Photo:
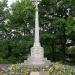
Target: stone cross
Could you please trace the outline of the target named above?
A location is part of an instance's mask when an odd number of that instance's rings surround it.
[[[44,50],[42,46],[41,48],[39,37],[39,18],[38,9],[38,5],[41,0],[31,0],[34,2],[35,6],[35,33],[34,44],[32,48],[31,49],[31,55],[27,60],[27,62],[25,59],[24,64],[28,66],[26,67],[31,66],[33,65],[34,66],[41,66],[39,67],[44,66],[51,64],[49,63],[51,62],[46,59],[48,58],[44,58]]]

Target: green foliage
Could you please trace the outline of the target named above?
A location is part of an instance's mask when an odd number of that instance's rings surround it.
[[[27,68],[24,66],[23,65],[20,69],[20,64],[13,64],[8,66],[8,72],[10,75],[13,71],[14,74],[18,73],[19,70],[21,70],[21,73],[24,75],[30,74],[32,72],[38,72],[36,71],[45,72],[45,71],[49,72],[50,75],[74,75],[75,73],[75,69],[72,67],[67,65],[63,65],[59,63],[54,63],[50,64],[50,66],[46,66],[41,68],[35,68],[33,67]]]
[[[74,32],[75,25],[75,21],[74,21],[72,16],[69,16],[67,19],[67,25],[66,29],[68,34],[70,34],[73,30]]]
[[[73,36],[74,37],[73,33],[75,33],[74,30],[74,25],[75,27],[74,22],[73,16],[74,18],[74,13],[73,13],[75,10],[74,8],[75,6],[74,7],[75,2],[72,0],[62,0],[64,1],[56,0],[58,1],[54,0],[48,0],[47,2],[44,0],[42,0],[42,1],[39,7],[40,9],[40,27],[43,29],[40,31],[44,32],[48,32],[49,39],[46,37],[47,35],[41,38],[43,38],[45,37],[45,39],[48,40],[48,43],[46,43],[47,45],[45,45],[45,49],[48,45],[48,47],[49,48],[51,49],[46,49],[48,50],[45,51],[49,50],[49,53],[51,53],[51,50],[52,48],[52,53],[53,54],[49,54],[54,56],[51,58],[59,57],[64,61],[66,57],[67,44],[66,43],[67,39],[71,39],[73,42],[71,42],[71,45],[74,45],[75,41],[74,43]],[[69,11],[67,10],[70,9]],[[51,42],[50,40],[51,37]],[[49,42],[49,46],[48,44]],[[55,43],[52,43],[53,42]]]
[[[0,59],[3,61],[0,61],[0,63],[5,63],[7,62],[12,63],[23,62],[23,60],[27,58],[27,54],[28,55],[33,44],[34,20],[34,6],[31,1],[32,0],[21,0],[21,2],[18,0],[16,2],[11,5],[11,10],[7,8],[7,0],[2,0],[4,1],[0,2]],[[75,45],[75,23],[73,18],[75,15],[74,16],[75,10],[75,1],[73,0],[42,0],[42,1],[39,5],[40,27],[40,35],[41,43],[45,50],[45,56],[49,59],[53,61],[57,61],[57,60],[61,61],[62,60],[64,61],[66,59],[67,51],[67,47],[72,45]],[[70,44],[66,43],[67,39],[70,39],[72,42]],[[5,20],[8,20],[6,24],[5,21]],[[69,13],[67,9],[71,9],[69,11]],[[4,9],[4,8],[6,8],[5,12]],[[11,11],[11,13],[9,12]]]
[[[25,34],[23,35],[28,35],[30,33],[32,26],[33,21],[34,9],[32,8],[34,8],[30,0],[22,0],[21,2],[17,1],[15,2],[17,3],[12,4],[11,8],[12,6],[12,16],[11,13],[9,17],[11,24],[10,22],[10,26],[14,29],[16,29],[16,31],[20,31],[21,32]]]

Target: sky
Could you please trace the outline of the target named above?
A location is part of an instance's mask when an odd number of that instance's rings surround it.
[[[16,1],[14,0],[8,0],[8,6],[9,6],[14,2]]]
[[[17,0],[8,0],[8,6],[9,6],[14,2]],[[1,1],[3,0],[0,0]]]

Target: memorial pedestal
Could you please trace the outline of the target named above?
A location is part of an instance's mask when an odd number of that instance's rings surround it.
[[[35,46],[31,48],[31,55],[28,59],[24,61],[24,65],[26,65],[26,67],[31,66],[36,68],[37,67],[42,67],[49,66],[50,62],[50,61],[46,59],[48,58],[44,58],[44,51],[42,47],[40,46]]]

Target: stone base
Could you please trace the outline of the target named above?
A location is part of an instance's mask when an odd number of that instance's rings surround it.
[[[39,59],[32,58],[30,57],[29,59],[24,61],[23,65],[25,65],[27,67],[34,67],[35,68],[48,66],[50,65],[50,61],[45,58]],[[35,60],[34,61],[34,59],[35,59]]]
[[[33,67],[37,68],[38,67],[42,67],[49,66],[50,65],[50,61],[48,60],[46,59],[48,58],[44,58],[44,49],[40,46],[33,46],[31,49],[31,56],[26,60],[25,60],[23,65],[25,65],[27,67]]]
[[[49,72],[31,72],[30,75],[49,75]]]

